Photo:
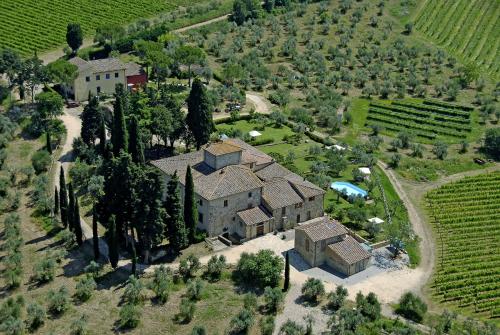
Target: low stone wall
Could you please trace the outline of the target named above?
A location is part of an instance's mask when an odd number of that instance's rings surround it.
[[[390,243],[390,241],[388,240],[384,240],[386,241],[382,241],[369,245],[374,249],[376,249],[388,246]]]

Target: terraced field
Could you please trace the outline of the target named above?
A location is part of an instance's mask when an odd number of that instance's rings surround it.
[[[65,43],[66,25],[71,22],[80,23],[85,34],[93,34],[97,26],[105,24],[124,24],[142,18],[147,18],[165,11],[173,10],[179,6],[190,4],[190,0],[171,0],[167,1],[155,0],[130,1],[124,0],[74,0],[70,1],[60,0],[1,0],[0,5],[0,47],[9,47],[18,51],[25,55],[31,54],[35,51],[41,51],[53,48]]]
[[[473,108],[459,105],[446,103],[437,100],[427,99],[420,103],[405,101],[393,101],[392,103],[382,102],[371,102],[369,108],[366,125],[379,125],[391,132],[398,132],[404,130],[408,130],[412,132],[417,136],[424,139],[446,138],[455,141],[468,137],[472,130],[472,119]]]
[[[438,246],[437,251],[438,258],[432,288],[433,294],[438,300],[486,317],[496,318],[500,317],[500,213],[499,209],[500,197],[500,171],[490,174],[467,178],[444,186],[427,194],[427,201],[432,222],[436,229]]]
[[[415,28],[459,58],[466,62],[474,62],[480,66],[489,74],[496,77],[500,75],[500,26],[500,1],[496,0],[426,0],[415,17]]]

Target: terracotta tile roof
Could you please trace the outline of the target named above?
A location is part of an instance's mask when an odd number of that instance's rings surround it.
[[[125,64],[126,66],[126,76],[134,76],[143,74],[144,72],[142,68],[139,64],[132,62],[130,62]]]
[[[248,144],[242,140],[237,138],[228,139],[223,142],[228,143],[238,146],[243,149],[242,156],[242,164],[254,163],[257,165],[268,164],[273,162],[273,158],[254,147]]]
[[[68,62],[78,67],[78,71],[80,72],[87,69],[91,67],[91,64],[87,61],[79,57],[73,57],[75,58],[71,58]]]
[[[302,199],[295,191],[287,180],[282,178],[276,178],[264,183],[263,191],[262,196],[266,202],[272,209],[276,209],[304,202]]]
[[[207,165],[208,164],[203,163],[203,151],[196,151],[185,154],[166,158],[164,158],[159,160],[151,161],[151,164],[158,168],[164,173],[168,175],[173,175],[177,170],[177,174],[181,183],[184,183],[185,175],[188,164],[192,167],[193,179],[201,175],[205,175],[213,172],[214,170]]]
[[[75,57],[71,59],[70,58],[69,62],[77,66],[80,72],[87,69],[91,68],[93,73],[109,72],[114,71],[126,69],[128,67],[122,62],[117,58],[109,58],[94,60],[87,61],[79,57]]]
[[[226,141],[224,142],[214,143],[207,146],[204,150],[216,156],[232,153],[242,151],[242,148],[236,145],[234,145]]]
[[[314,242],[328,239],[334,237],[342,235],[347,234],[346,228],[337,221],[329,218],[328,216],[324,216],[307,221],[294,229],[301,230]]]
[[[197,193],[207,200],[217,199],[255,189],[260,188],[264,185],[260,179],[247,167],[240,165],[230,165],[207,175],[201,175],[194,179],[195,189]]]
[[[347,235],[342,241],[328,245],[328,247],[331,251],[337,255],[348,264],[353,264],[365,259],[370,258],[371,254],[364,249],[353,237]]]
[[[268,221],[270,218],[263,209],[259,206],[260,207],[256,207],[242,211],[238,212],[237,214],[240,219],[247,225],[252,225]]]

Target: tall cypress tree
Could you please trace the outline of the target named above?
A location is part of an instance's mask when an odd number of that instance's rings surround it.
[[[96,213],[95,207],[95,205],[93,209],[92,222],[93,241],[94,261],[98,261],[100,253],[99,248],[99,242],[98,229]]]
[[[95,144],[95,141],[99,133],[101,122],[103,118],[99,106],[99,101],[96,96],[92,96],[89,91],[89,103],[85,106],[83,111],[81,115],[82,122],[81,133],[81,137],[84,143],[90,146]]]
[[[48,129],[46,132],[46,150],[50,153],[48,154],[52,154],[52,143],[51,139],[50,132]]]
[[[80,247],[83,243],[83,235],[81,226],[80,213],[79,206],[79,202],[77,197],[75,197],[74,211],[73,216],[73,225],[77,243]]]
[[[288,250],[285,255],[285,264],[284,283],[283,290],[284,292],[288,291],[290,282],[290,270],[289,255]]]
[[[59,196],[60,202],[61,221],[65,229],[68,225],[68,197],[65,179],[65,175],[63,167],[61,165],[60,169],[60,173],[59,188],[60,192]]]
[[[184,209],[184,217],[186,228],[188,231],[190,243],[195,243],[196,228],[198,212],[197,205],[195,201],[195,195],[194,184],[190,165],[189,164],[186,171],[185,182],[185,186]]]
[[[67,215],[67,220],[70,231],[74,232],[74,223],[75,203],[75,196],[73,188],[71,181],[68,185],[69,205],[68,204]]]
[[[137,117],[133,114],[130,118],[129,133],[129,142],[128,151],[130,154],[134,163],[143,164],[145,160],[144,157],[144,149],[143,144],[141,138],[140,129]]]
[[[54,192],[54,213],[55,215],[59,214],[59,209],[60,205],[59,194],[57,187],[55,187]]]
[[[124,91],[122,84],[118,84],[116,89],[114,107],[113,123],[113,127],[111,135],[111,140],[113,147],[113,153],[116,158],[119,154],[120,150],[127,151],[128,147],[128,138],[126,125],[125,118],[126,111],[125,110],[128,104],[126,94]]]
[[[172,250],[177,253],[181,250],[188,246],[188,238],[185,225],[183,218],[180,201],[180,197],[178,185],[179,180],[177,175],[175,172],[168,184],[167,188],[166,211],[168,215],[167,221],[168,237]]]
[[[109,258],[111,265],[115,270],[117,266],[119,258],[119,254],[117,236],[115,220],[115,216],[111,216],[109,223]]]
[[[209,141],[211,133],[213,132],[215,128],[213,123],[212,112],[213,107],[207,94],[206,88],[198,77],[193,82],[189,96],[187,100],[188,108],[188,113],[186,117],[186,122],[188,127],[194,138],[197,149],[199,150],[201,146]]]
[[[106,130],[104,118],[103,116],[101,119],[99,131],[99,151],[102,156],[105,156],[106,150],[106,140],[107,142],[106,135]]]
[[[132,260],[131,275],[136,276],[137,262],[137,254],[135,244],[135,239],[134,228],[131,229],[132,237],[131,241]]]

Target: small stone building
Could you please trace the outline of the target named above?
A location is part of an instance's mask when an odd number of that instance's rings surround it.
[[[338,222],[327,217],[323,216],[309,221],[301,225],[295,229],[295,248],[302,256],[310,266],[315,267],[325,264],[345,275],[350,276],[367,268],[372,255],[367,251],[352,237],[348,233],[347,229]]]

